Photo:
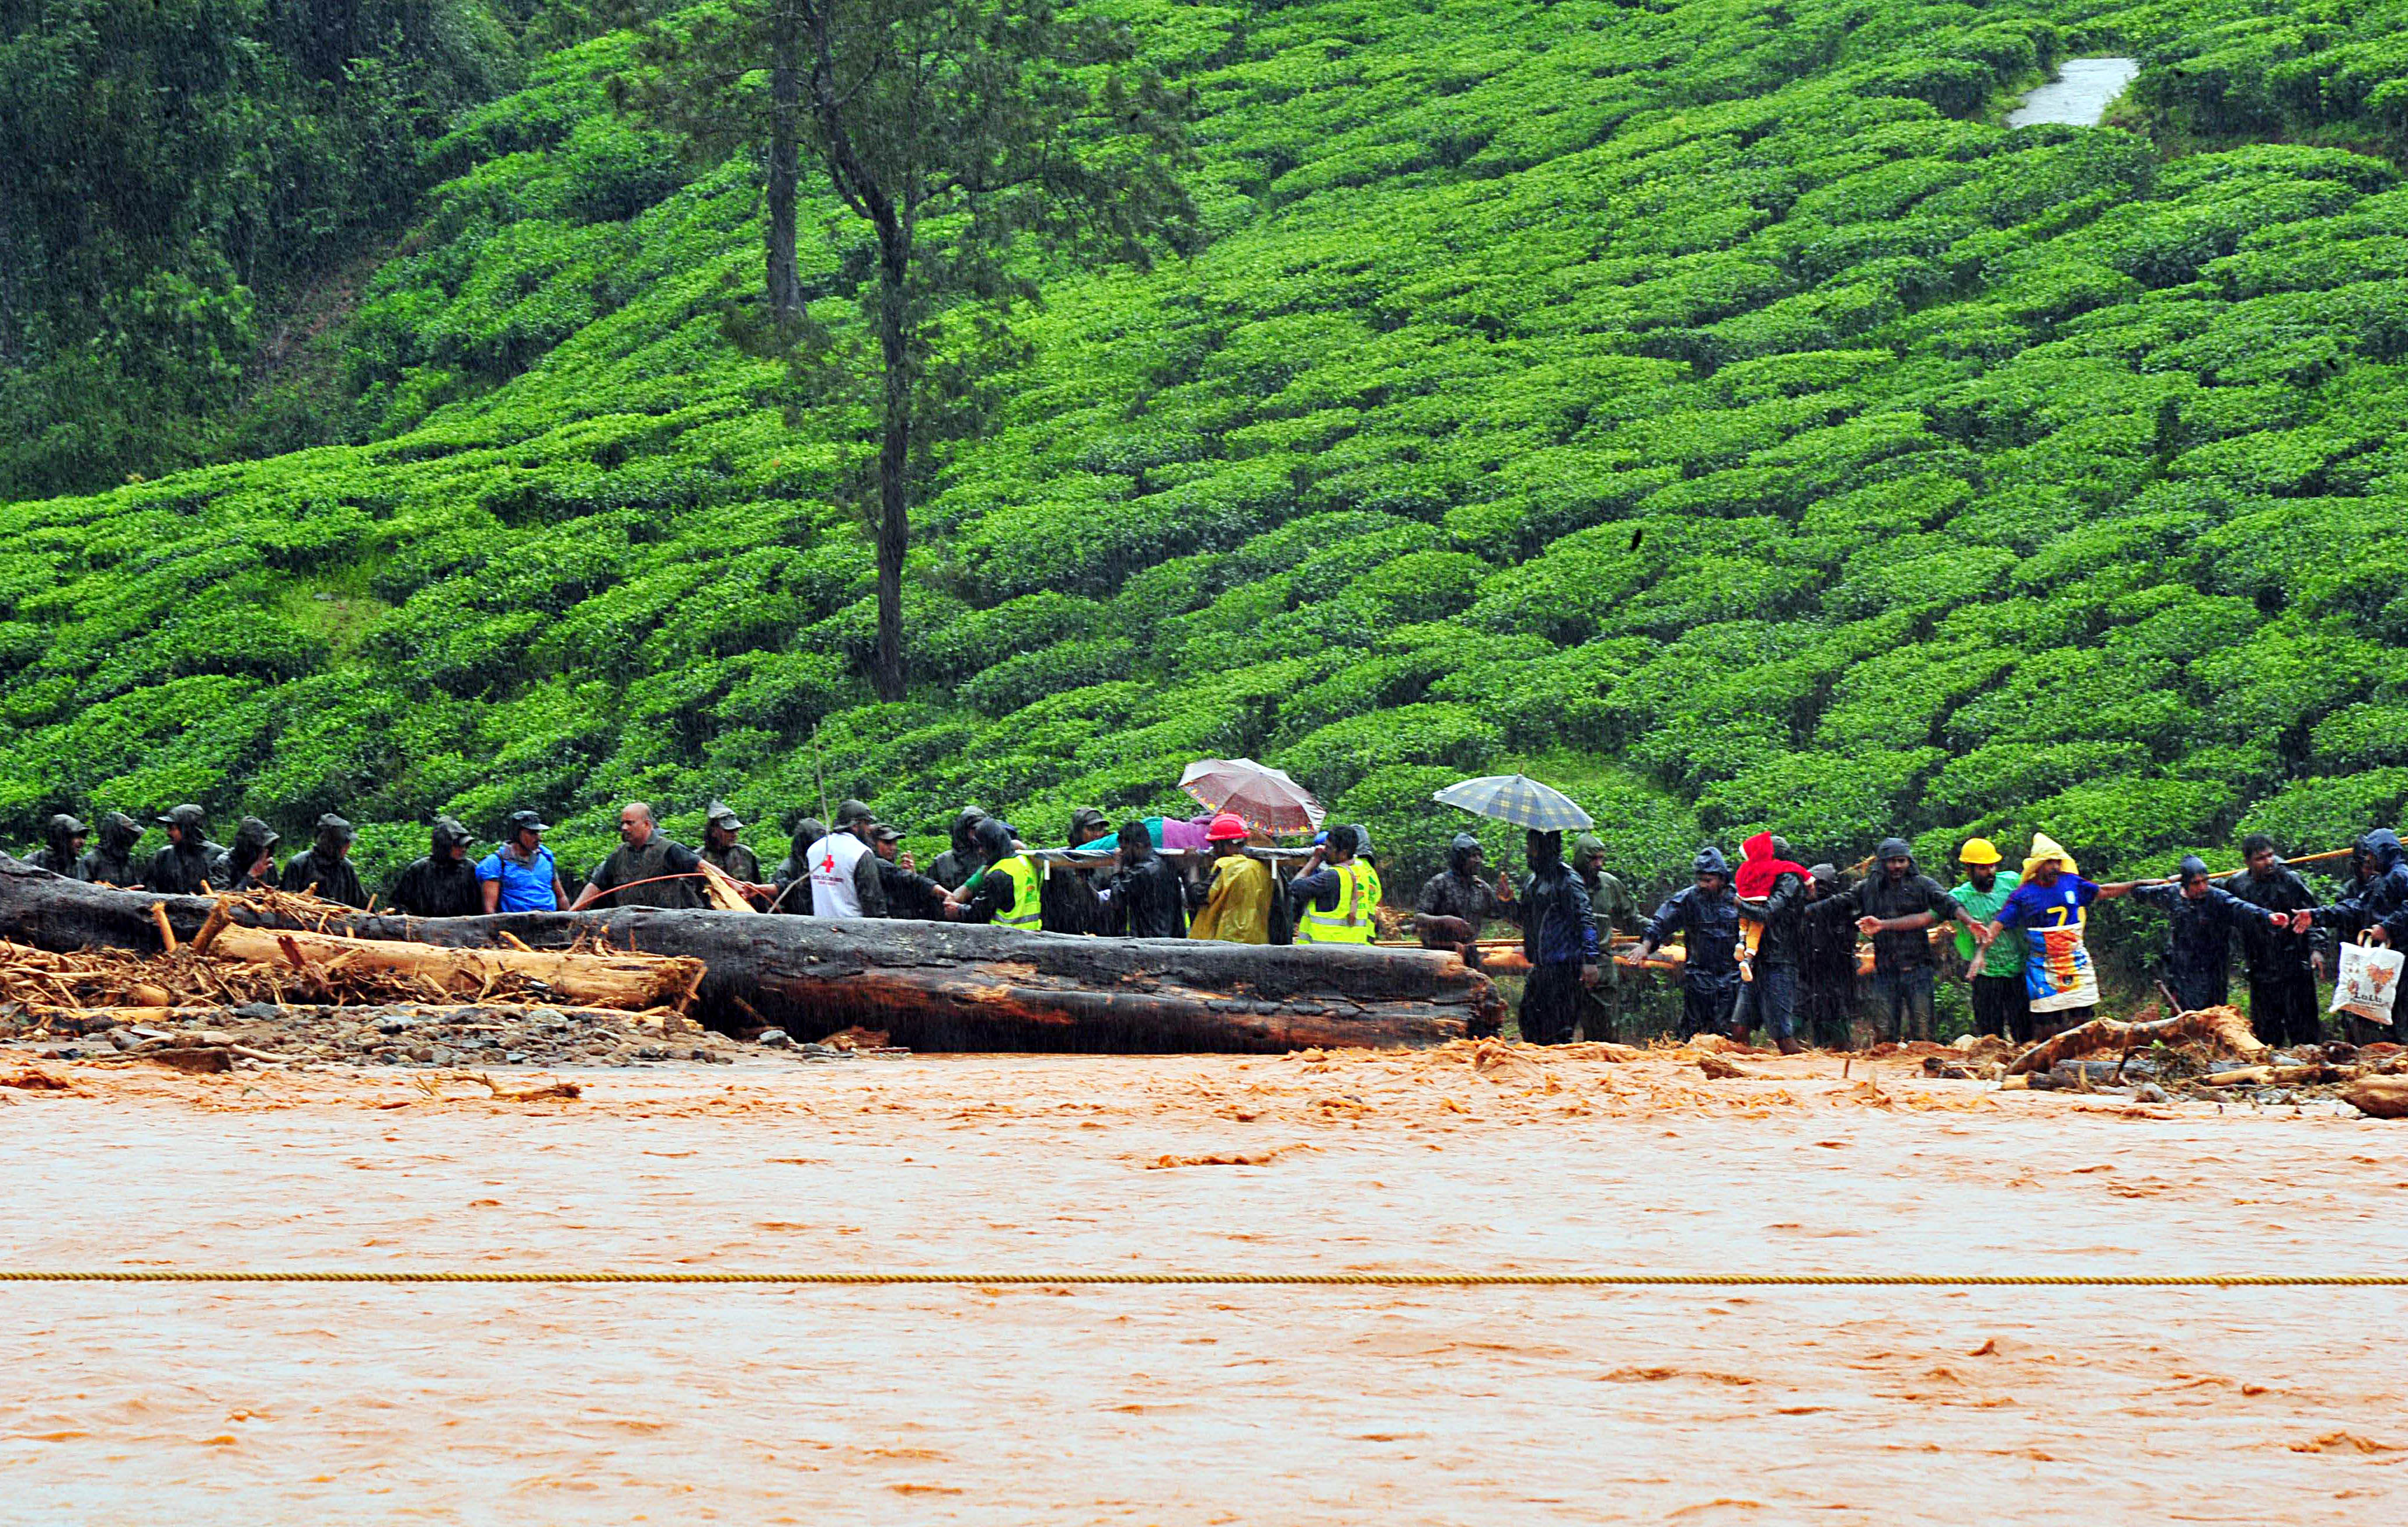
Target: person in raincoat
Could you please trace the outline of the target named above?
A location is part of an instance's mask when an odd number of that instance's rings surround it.
[[[84,880],[89,878],[83,867],[89,827],[69,813],[50,816],[46,825],[46,846],[27,855],[25,862],[34,866],[71,879]]]
[[[2182,859],[2175,883],[2135,883],[2128,889],[2133,899],[2169,914],[2172,923],[2164,969],[2166,984],[2183,1012],[2223,1005],[2228,999],[2232,931],[2253,927],[2267,933],[2290,930],[2292,915],[2258,908],[2211,882],[2207,864],[2195,855]]]
[[[1144,819],[1130,819],[1118,832],[1116,853],[1117,869],[1108,889],[1101,895],[1106,916],[1105,933],[1140,938],[1174,938],[1187,936],[1188,921],[1184,882],[1178,870],[1157,852]]]
[[[142,824],[125,813],[113,811],[102,820],[99,832],[100,843],[84,857],[81,878],[91,882],[126,888],[139,887],[143,870],[135,856],[135,849],[145,830]]]
[[[984,866],[953,892],[946,914],[961,920],[1034,931],[1042,930],[1041,873],[1037,863],[1024,856],[1010,824],[988,817],[976,826],[977,849]]]
[[[889,920],[942,920],[947,895],[946,889],[917,872],[910,855],[899,849],[905,834],[898,828],[881,824],[874,832],[872,844]]]
[[[1373,912],[1378,904],[1379,886],[1375,871],[1359,855],[1357,828],[1340,824],[1326,830],[1288,888],[1290,905],[1297,909],[1296,942],[1368,946],[1377,938]]]
[[[197,804],[179,805],[156,820],[165,828],[168,842],[153,858],[142,882],[146,889],[163,894],[205,894],[217,885],[212,846],[206,836],[206,812]]]
[[[1787,859],[1787,845],[1767,831],[1744,839],[1734,886],[1742,919],[1742,947],[1749,951],[1733,1013],[1733,1035],[1743,1040],[1759,1022],[1783,1053],[1799,1053],[1804,1047],[1797,1040],[1795,1028],[1808,881],[1806,868]]]
[[[1684,1040],[1702,1032],[1728,1033],[1740,982],[1736,953],[1739,935],[1739,909],[1727,860],[1719,849],[1709,845],[1698,850],[1693,863],[1693,883],[1661,903],[1637,948],[1621,962],[1635,968],[1675,935],[1683,937],[1685,949],[1683,979],[1684,1009],[1679,1031]]]
[[[984,863],[977,845],[977,830],[980,823],[987,820],[987,814],[974,805],[961,807],[950,829],[950,848],[939,856],[930,867],[929,876],[950,892],[959,890]]]
[[[1475,835],[1465,832],[1452,839],[1447,868],[1425,882],[1415,902],[1414,930],[1426,948],[1454,949],[1472,967],[1479,968],[1478,941],[1489,919],[1511,920],[1515,917],[1511,886],[1500,873],[1493,886],[1485,878],[1484,847]]]
[[[1625,882],[1603,868],[1605,851],[1600,837],[1585,832],[1574,839],[1570,866],[1589,895],[1592,915],[1603,951],[1615,933],[1636,933],[1641,923],[1640,908]],[[1625,974],[1618,963],[1607,959],[1600,963],[1598,981],[1585,989],[1581,1035],[1587,1041],[1616,1041],[1623,1017]]]
[[[1191,938],[1247,944],[1268,944],[1274,886],[1268,866],[1244,852],[1249,833],[1242,820],[1230,812],[1217,815],[1208,828],[1208,841],[1214,855],[1212,878],[1188,932]]]
[[[475,916],[485,910],[477,867],[467,855],[471,838],[466,826],[450,816],[438,816],[430,828],[430,854],[409,863],[394,881],[388,900],[394,910],[409,917],[435,918]]]
[[[2317,999],[2315,932],[2252,922],[2243,926],[2243,958],[2249,988],[2249,1014],[2256,1037],[2270,1046],[2286,1047],[2316,1042],[2322,1035],[2322,1017]],[[2288,914],[2315,909],[2316,899],[2300,877],[2283,863],[2272,837],[2255,833],[2243,840],[2244,869],[2226,879],[2223,888],[2238,898],[2266,911]]]
[[[2314,923],[2329,927],[2341,938],[2379,930],[2378,941],[2399,943],[2397,929],[2385,930],[2408,913],[2408,856],[2398,835],[2389,829],[2375,829],[2358,840],[2369,870],[2355,888],[2335,904],[2313,909]]]
[[[227,887],[236,892],[279,886],[279,876],[274,853],[280,842],[280,835],[261,819],[250,816],[242,817],[227,855]]]
[[[1994,941],[1985,948],[1971,929],[1960,926],[1956,933],[1956,950],[1968,965],[1974,1033],[2030,1043],[2032,1023],[2026,986],[2024,948],[2019,940]],[[1961,846],[1958,858],[1969,878],[1949,890],[1950,898],[1978,924],[1987,924],[2020,883],[2018,874],[1999,870],[2003,857],[1991,841],[1976,836]]]
[[[1518,900],[1525,954],[1530,968],[1517,1019],[1524,1041],[1548,1045],[1570,1042],[1582,1019],[1585,992],[1598,982],[1598,941],[1585,886],[1562,860],[1562,834],[1533,829],[1526,833],[1527,875]]]
[[[313,846],[287,862],[280,888],[295,893],[312,889],[320,899],[357,907],[366,907],[367,896],[349,855],[357,835],[351,821],[330,811],[318,820]]]
[[[1917,871],[1910,844],[1894,835],[1878,845],[1873,871],[1851,890],[1815,907],[1816,917],[1854,918],[1859,934],[1871,937],[1875,955],[1872,987],[1876,1037],[1904,1042],[1932,1039],[1935,964],[1927,930],[1947,920],[1958,920],[1970,931],[1978,926],[1934,879]]]

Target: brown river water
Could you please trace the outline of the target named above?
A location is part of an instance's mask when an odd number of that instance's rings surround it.
[[[2392,1346],[2408,1291],[1435,1289],[151,1286],[8,1286],[0,1356],[0,1522],[2379,1522],[2408,1505],[2408,1375]],[[577,1102],[501,1103],[472,1081],[380,1072],[199,1076],[52,1065],[78,1092],[0,1091],[0,1149],[9,1186],[0,1265],[1123,1270],[2388,1271],[2408,1270],[2408,1123],[1990,1092],[1822,1059],[1751,1063],[1765,1078],[1706,1082],[1693,1065],[1490,1049],[1485,1072],[1459,1047],[1428,1055],[1260,1058],[937,1057],[583,1073]]]

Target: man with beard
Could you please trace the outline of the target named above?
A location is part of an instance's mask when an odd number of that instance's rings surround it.
[[[1859,934],[1871,937],[1874,948],[1873,990],[1876,1036],[1903,1042],[1932,1039],[1935,966],[1927,931],[1944,920],[1960,920],[1970,932],[1979,927],[1936,882],[1917,870],[1909,843],[1893,836],[1880,843],[1871,874],[1816,915],[1854,917]],[[1976,933],[1977,941],[1987,942],[1987,935]]]
[[[2291,915],[2265,911],[2212,884],[2206,863],[2195,855],[2181,860],[2176,884],[2141,883],[2130,887],[2131,898],[2168,913],[2171,919],[2170,940],[2164,967],[2166,983],[2182,1011],[2195,1011],[2225,1004],[2228,997],[2231,931],[2252,925],[2264,932],[2290,931]]]
[[[1968,963],[1974,1032],[2027,1044],[2032,1040],[2032,1022],[2025,982],[2025,947],[2020,939],[1993,940],[1985,955],[1971,931],[1961,927],[1955,933],[1958,953]],[[1963,844],[1958,857],[1969,878],[1948,892],[1964,913],[1983,924],[1994,919],[2021,881],[2018,874],[2000,870],[2003,856],[1989,839],[1975,837]]]
[[[2313,932],[2251,922],[2243,925],[2243,955],[2250,993],[2250,1018],[2257,1038],[2270,1046],[2287,1047],[2315,1042],[2322,1035],[2322,1016],[2319,1010]],[[2315,908],[2317,901],[2300,876],[2283,863],[2271,836],[2253,833],[2243,843],[2245,869],[2225,880],[2223,888],[2239,899],[2269,912],[2288,914]]]
[[[227,887],[236,892],[275,887],[280,883],[274,855],[281,836],[261,819],[246,816],[239,822],[234,842],[225,858]]]
[[[1140,938],[1181,938],[1188,934],[1184,884],[1178,871],[1156,851],[1144,819],[1133,818],[1121,827],[1117,841],[1117,869],[1109,889],[1102,894],[1109,934]]]
[[[713,799],[709,806],[700,857],[741,883],[750,885],[761,880],[759,861],[753,851],[738,840],[744,824],[725,802]]]
[[[313,846],[287,862],[280,888],[291,892],[313,892],[321,899],[364,909],[368,898],[349,856],[357,835],[351,823],[337,814],[327,811],[318,820]]]
[[[475,865],[483,913],[558,910],[568,901],[552,852],[541,844],[541,835],[552,829],[534,810],[520,809],[506,819],[504,839],[497,849]]]
[[[71,879],[82,880],[90,878],[82,869],[89,827],[69,813],[51,816],[46,825],[46,846],[27,855],[25,863]]]
[[[1586,891],[1603,954],[1613,934],[1636,932],[1640,918],[1639,906],[1622,879],[1602,868],[1605,851],[1600,838],[1585,832],[1574,839],[1571,866]],[[1581,1036],[1592,1042],[1616,1040],[1623,1015],[1625,978],[1618,961],[1600,960],[1598,982],[1585,989]]]
[[[1458,834],[1451,843],[1447,868],[1425,882],[1415,902],[1414,928],[1425,948],[1453,949],[1459,953],[1467,964],[1479,968],[1478,941],[1489,919],[1511,920],[1515,915],[1511,886],[1500,872],[1493,887],[1485,878],[1484,849],[1475,835]]]
[[[470,837],[466,826],[449,816],[437,817],[430,833],[430,854],[410,863],[393,883],[390,898],[394,909],[408,917],[432,918],[475,916],[485,911],[477,868],[466,854]]]
[[[143,825],[123,812],[110,812],[100,823],[100,845],[93,849],[81,862],[82,878],[90,882],[125,888],[139,888],[143,872],[133,852],[144,832]]]
[[[1739,936],[1739,908],[1727,859],[1717,848],[1708,845],[1698,850],[1693,863],[1693,883],[1661,903],[1646,930],[1641,945],[1622,961],[1636,968],[1676,934],[1683,936],[1685,950],[1683,975],[1684,1010],[1679,1032],[1684,1040],[1701,1032],[1728,1032],[1740,984],[1736,954]]]
[[[910,856],[898,849],[905,835],[897,828],[882,824],[875,829],[872,845],[885,899],[885,917],[897,920],[939,920],[944,917],[945,890],[929,878],[917,873]]]
[[[178,806],[156,821],[165,828],[168,843],[155,855],[142,881],[146,889],[163,894],[206,894],[217,885],[213,847],[206,837],[206,811],[195,803]]]

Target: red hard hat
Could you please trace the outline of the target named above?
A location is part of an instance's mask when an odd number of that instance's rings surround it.
[[[1244,821],[1234,813],[1224,812],[1215,816],[1207,828],[1207,840],[1213,842],[1246,839],[1249,831]]]

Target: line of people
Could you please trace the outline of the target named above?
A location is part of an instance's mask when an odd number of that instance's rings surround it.
[[[2358,839],[2341,896],[2322,904],[2262,835],[2244,840],[2245,868],[2217,883],[2196,856],[2167,881],[2090,882],[2061,846],[2038,834],[2016,873],[1988,839],[1970,838],[1957,852],[1964,878],[1949,888],[1921,871],[1904,838],[1885,839],[1853,885],[1829,863],[1802,866],[1770,832],[1746,839],[1737,869],[1711,844],[1696,853],[1691,881],[1644,918],[1594,835],[1580,834],[1566,863],[1561,834],[1528,833],[1523,884],[1487,873],[1481,840],[1464,833],[1416,896],[1412,926],[1426,947],[1455,949],[1475,964],[1488,922],[1516,924],[1530,968],[1520,1021],[1525,1037],[1546,1043],[1617,1033],[1633,973],[1676,938],[1682,944],[1680,1033],[1764,1034],[1782,1049],[1846,1046],[1857,1006],[1859,938],[1871,945],[1868,1002],[1878,1038],[1931,1038],[1939,965],[1931,930],[1953,924],[1977,1032],[2027,1041],[2093,1015],[2099,989],[2084,935],[2093,904],[2128,896],[2168,913],[2172,929],[2159,973],[2169,997],[2186,1010],[2225,1002],[2236,935],[2258,1035],[2272,1045],[2310,1042],[2323,1032],[2316,985],[2333,940],[2354,936],[2408,946],[2408,854],[2387,828]],[[471,858],[472,834],[449,816],[432,824],[428,852],[395,876],[382,905],[420,918],[614,906],[702,907],[701,865],[722,871],[764,910],[832,918],[905,918],[1133,937],[1190,937],[1243,943],[1372,943],[1383,892],[1367,827],[1332,826],[1288,878],[1254,851],[1268,840],[1236,816],[1133,817],[1115,829],[1093,807],[1074,812],[1065,848],[1082,854],[1052,874],[1009,822],[968,806],[952,821],[949,847],[924,874],[867,804],[848,798],[828,823],[798,821],[785,860],[766,877],[732,808],[711,801],[699,849],[673,841],[644,801],[618,812],[619,846],[568,895],[537,812],[514,811],[491,852]],[[55,815],[31,863],[74,878],[179,894],[273,886],[358,907],[373,905],[350,857],[356,831],[338,813],[321,816],[311,846],[278,863],[279,834],[256,817],[242,818],[230,847],[210,841],[204,809],[185,804],[155,818],[167,842],[145,860],[142,823],[119,811],[102,819],[97,847],[81,820]],[[1634,935],[1619,959],[1600,958],[1614,934]]]

